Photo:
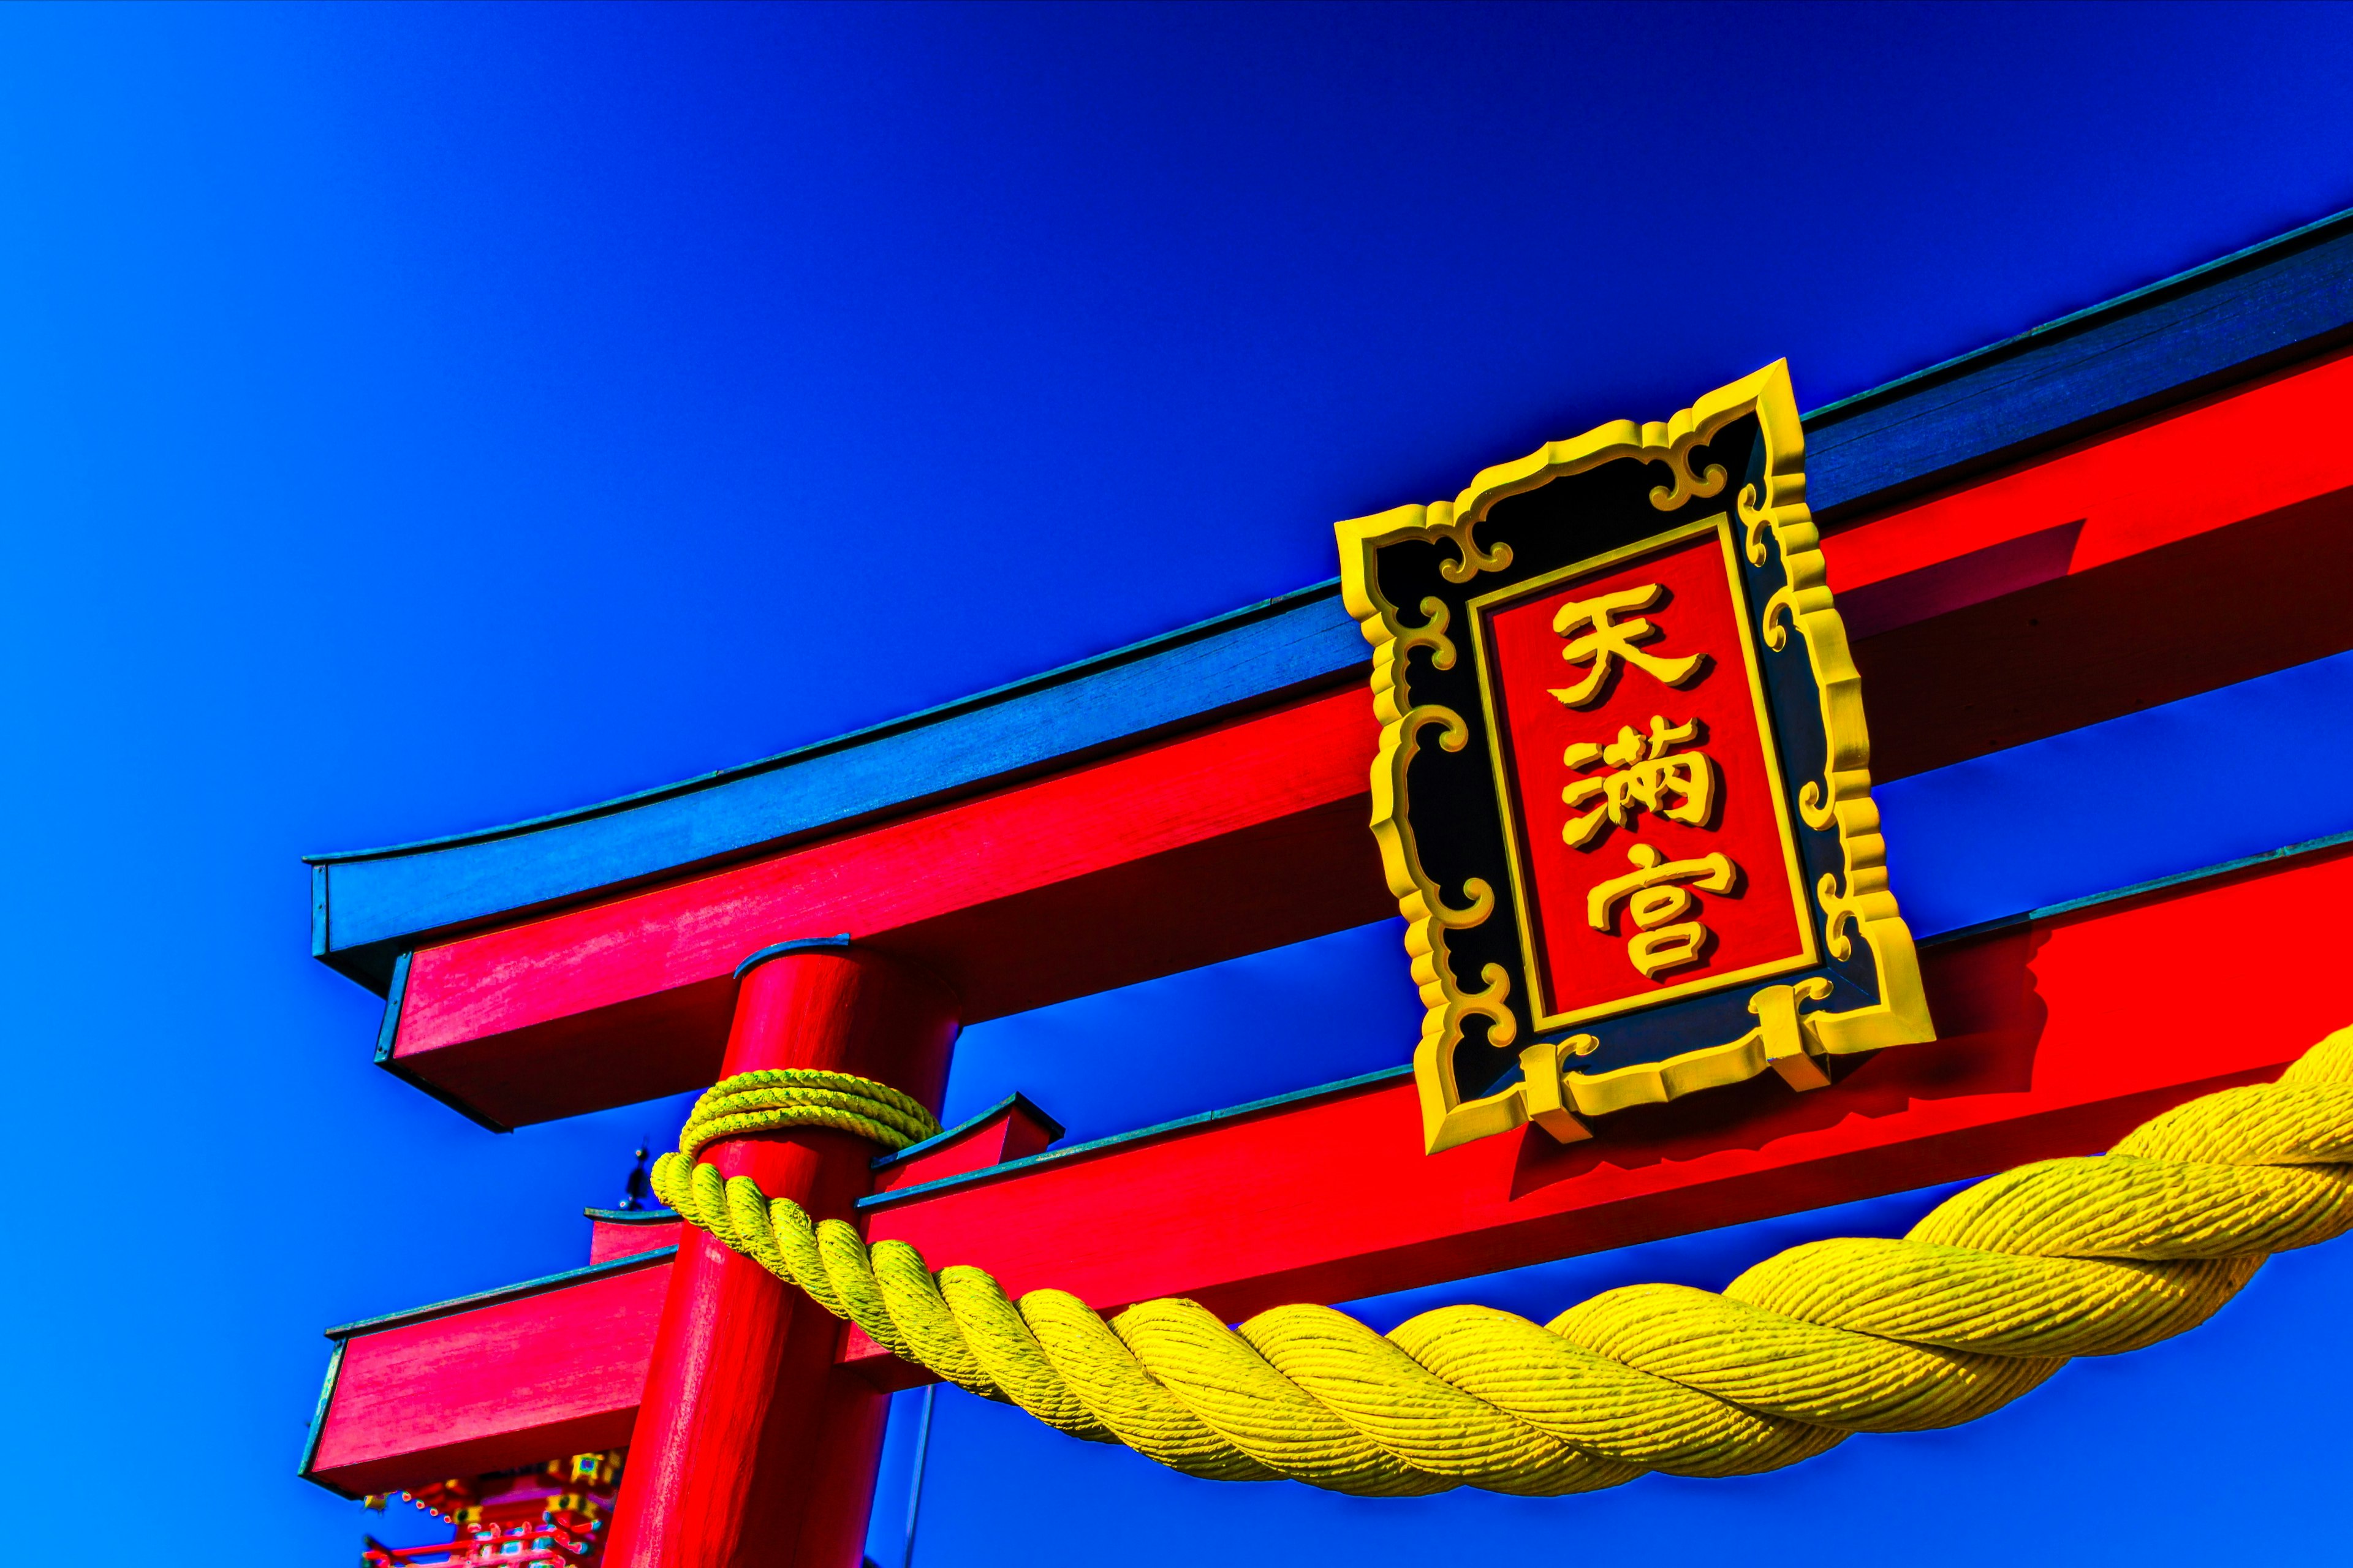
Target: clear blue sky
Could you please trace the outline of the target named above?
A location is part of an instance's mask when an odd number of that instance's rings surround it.
[[[666,1105],[491,1137],[369,1066],[378,1003],[308,960],[305,851],[390,843],[534,815],[779,751],[1333,575],[1332,519],[1453,491],[1473,468],[1611,416],[1651,416],[1779,355],[1811,407],[2353,203],[2353,12],[2342,7],[61,7],[0,9],[0,714],[7,851],[0,965],[19,1230],[1,1300],[8,1555],[148,1562],[181,1511],[186,1565],[348,1561],[362,1516],[291,1476],[325,1359],[321,1326],[570,1267],[586,1253],[580,1206],[614,1199],[636,1137],[676,1125]],[[944,1400],[921,1563],[1393,1562],[1565,1544],[1620,1562],[2165,1561],[2337,1553],[2352,1264],[2324,1254],[2278,1263],[2211,1329],[2148,1355],[2076,1368],[2010,1414],[1954,1435],[1860,1441],[1791,1476],[1709,1486],[1649,1481],[1596,1500],[1352,1504],[1286,1487],[1200,1490],[965,1401]],[[1306,1029],[1293,1074],[1384,1051],[1400,983],[1380,931],[974,1032],[962,1095],[994,1073],[1112,1129],[1164,1109],[1095,1101],[1071,1060],[1128,1030],[1197,1098],[1244,1099],[1193,1041],[1279,996]],[[1674,1273],[1717,1284],[1782,1232],[1583,1262],[1546,1289]],[[2316,831],[2353,826],[2353,795],[2329,784]]]

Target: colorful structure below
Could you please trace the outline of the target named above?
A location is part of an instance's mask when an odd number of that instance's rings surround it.
[[[363,1568],[438,1568],[478,1564],[568,1564],[589,1568],[602,1561],[624,1456],[612,1452],[579,1455],[522,1469],[426,1484],[397,1497],[455,1528],[456,1535],[447,1542],[394,1548],[366,1537],[362,1555]],[[365,1500],[369,1508],[381,1512],[392,1500],[377,1494]]]

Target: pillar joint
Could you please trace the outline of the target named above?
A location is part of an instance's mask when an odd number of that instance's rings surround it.
[[[685,1237],[672,1271],[616,1512],[607,1561],[615,1568],[858,1568],[888,1396],[835,1361],[840,1325],[758,1264],[697,1230]],[[888,1083],[937,1112],[958,1021],[959,999],[933,974],[843,935],[779,941],[751,952],[736,969],[736,1005],[720,1077],[779,1068],[820,1069]],[[873,1145],[851,1133],[818,1127],[790,1127],[720,1140],[702,1154],[724,1177],[751,1176],[772,1197],[790,1198],[815,1217],[855,1220],[857,1200],[871,1191]]]

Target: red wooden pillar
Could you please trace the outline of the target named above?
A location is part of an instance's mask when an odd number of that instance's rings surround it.
[[[834,1362],[840,1322],[754,1263],[689,1227],[671,1277],[618,1499],[607,1563],[625,1568],[858,1568],[881,1440],[887,1397]],[[723,1074],[777,1068],[825,1068],[858,1074],[895,1087],[936,1109],[958,1023],[956,998],[931,976],[881,954],[838,939],[781,944],[745,962]],[[869,1191],[874,1145],[850,1135],[815,1128],[723,1141],[702,1155],[726,1175],[751,1175],[769,1195],[793,1197],[815,1217],[854,1218],[853,1203]]]

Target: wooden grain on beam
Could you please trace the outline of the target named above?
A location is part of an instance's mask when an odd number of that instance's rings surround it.
[[[1047,780],[671,887],[418,952],[409,964],[389,1065],[499,1124],[517,1125],[700,1087],[715,1077],[742,958],[772,941],[843,932],[929,968],[958,990],[969,1023],[1376,921],[1393,909],[1363,824],[1364,762],[1375,743],[1368,700],[1352,690],[1306,701]]]
[[[332,1331],[340,1345],[301,1473],[344,1495],[358,1496],[628,1445],[675,1249],[661,1248],[517,1287]]]

